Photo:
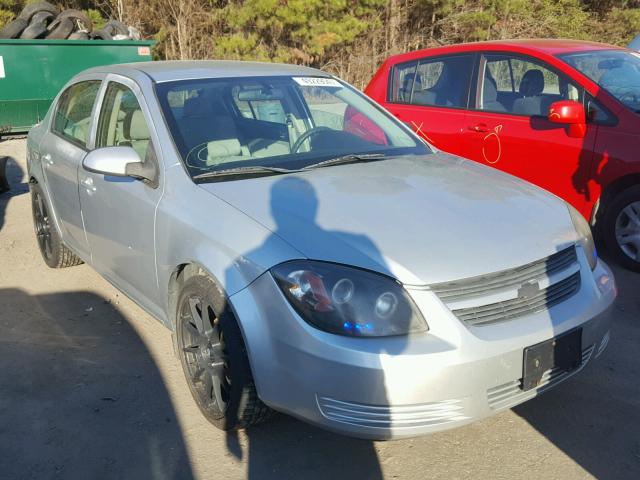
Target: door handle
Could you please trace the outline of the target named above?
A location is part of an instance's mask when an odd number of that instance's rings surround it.
[[[50,154],[44,154],[43,156],[42,154],[41,160],[45,162],[45,164],[50,166],[54,165],[54,162]]]
[[[96,188],[91,177],[87,177],[81,181],[81,184],[86,188],[89,193],[97,191],[96,190]]]
[[[487,125],[483,123],[480,123],[473,126],[469,126],[468,129],[473,131],[481,133],[488,132],[489,130],[488,126]]]

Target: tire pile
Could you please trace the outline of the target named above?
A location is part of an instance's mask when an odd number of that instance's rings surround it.
[[[47,2],[35,2],[26,6],[17,18],[6,25],[0,32],[0,39],[32,39],[105,40],[141,40],[140,32],[133,27],[128,26],[117,20],[109,20],[100,30],[93,30],[93,24],[91,20],[84,12],[74,9],[68,9],[61,12],[53,5]]]

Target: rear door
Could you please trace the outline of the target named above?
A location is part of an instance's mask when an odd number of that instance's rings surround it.
[[[465,116],[469,98],[469,88],[476,55],[469,53],[448,56],[430,57],[396,65],[391,69],[388,80],[389,84],[387,101],[385,107],[399,119],[409,125],[413,130],[439,149],[460,155],[463,145],[460,132],[465,124]]]
[[[130,146],[136,151],[143,162],[153,162],[160,173],[159,185],[152,185],[130,177],[116,177],[90,172],[81,167],[78,173],[80,181],[80,199],[84,218],[84,222],[94,268],[151,312],[158,313],[157,309],[160,304],[156,272],[155,253],[155,212],[162,195],[163,176],[157,147],[158,143],[149,113],[138,86],[129,79],[115,75],[109,75],[106,80],[95,137],[95,148],[115,146]]]
[[[587,181],[585,177],[590,170],[597,129],[595,124],[589,122],[585,138],[574,138],[569,136],[567,127],[552,123],[547,119],[548,109],[553,102],[561,100],[572,100],[584,102],[584,90],[550,65],[527,56],[504,53],[487,53],[480,58],[478,80],[463,131],[464,145],[463,156],[483,164],[492,166],[537,185],[563,198],[580,210],[586,202],[584,190],[578,187]]]
[[[78,181],[77,174],[78,168],[87,152],[87,147],[96,100],[102,82],[98,78],[79,81],[68,87],[60,96],[54,108],[50,129],[44,136],[40,145],[40,153],[50,199],[60,226],[62,237],[65,244],[82,256],[88,253],[86,238],[84,232],[78,193]]]

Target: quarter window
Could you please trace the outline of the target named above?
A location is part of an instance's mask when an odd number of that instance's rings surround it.
[[[70,87],[60,96],[53,121],[52,130],[56,133],[76,144],[86,147],[91,125],[91,116],[94,104],[100,87],[101,81],[97,80],[78,82]]]
[[[391,102],[404,103],[423,106],[436,106],[458,108],[467,108],[468,89],[473,57],[469,55],[456,55],[458,56],[422,59],[418,61],[399,65],[392,72],[393,83],[391,91]]]
[[[143,112],[135,95],[127,86],[114,82],[110,82],[106,91],[100,116],[96,145],[98,147],[121,146],[130,146],[137,152],[143,162],[146,159],[150,143],[150,133]]]
[[[550,69],[536,62],[532,62],[519,57],[512,57],[505,55],[486,55],[481,74],[482,83],[477,102],[477,108],[488,111],[510,113],[529,116],[546,116],[549,106],[553,103],[560,100],[569,100],[582,101],[582,91],[564,77],[559,75]]]

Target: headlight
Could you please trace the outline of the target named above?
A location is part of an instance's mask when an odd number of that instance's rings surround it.
[[[378,337],[399,335],[428,331],[427,324],[410,297],[398,282],[386,276],[361,269],[331,263],[305,260],[288,262],[274,267],[271,272],[284,294],[298,314],[308,323],[321,330],[341,335],[360,337]]]
[[[578,242],[582,247],[588,260],[590,266],[593,271],[596,267],[598,257],[590,226],[584,218],[575,208],[568,204],[567,205],[573,224],[578,236]]]

